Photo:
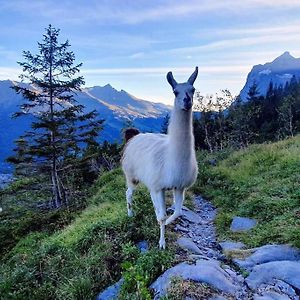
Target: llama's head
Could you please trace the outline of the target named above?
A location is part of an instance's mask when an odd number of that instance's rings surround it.
[[[198,67],[196,67],[194,72],[193,73],[189,78],[187,82],[183,83],[177,83],[172,74],[172,72],[168,72],[167,77],[168,83],[172,86],[175,97],[175,101],[174,106],[185,111],[189,111],[192,107],[193,103],[193,97],[195,90],[193,86],[198,74]]]

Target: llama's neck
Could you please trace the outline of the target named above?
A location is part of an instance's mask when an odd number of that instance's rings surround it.
[[[189,156],[194,149],[194,140],[192,124],[192,110],[187,112],[180,109],[174,107],[171,115],[170,122],[168,128],[168,134],[170,141],[170,147],[173,153],[177,153],[182,156]]]

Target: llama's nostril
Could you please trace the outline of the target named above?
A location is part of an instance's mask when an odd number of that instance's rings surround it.
[[[192,105],[192,102],[190,98],[184,98],[183,103],[184,101],[184,109],[187,110],[191,109]]]

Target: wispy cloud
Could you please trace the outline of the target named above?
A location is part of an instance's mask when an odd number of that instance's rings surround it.
[[[148,75],[149,74],[165,75],[167,72],[172,71],[178,75],[188,75],[193,71],[194,67],[153,67],[151,68],[104,68],[86,69],[82,69],[82,74],[93,75],[124,75],[131,74],[135,75],[144,74]],[[230,72],[235,73],[239,73],[247,71],[248,66],[204,66],[200,68],[200,72],[204,72],[208,74],[222,74]]]
[[[283,34],[285,33],[275,35],[273,34],[264,35],[248,37],[244,37],[232,38],[220,40],[213,42],[204,44],[199,46],[185,47],[176,48],[158,51],[157,50],[156,55],[163,55],[161,54],[170,55],[190,55],[197,54],[210,51],[219,51],[229,49],[239,48],[240,49],[246,46],[261,45],[265,44],[266,45],[270,45],[276,43],[276,44],[288,42],[296,42],[300,41],[300,32],[295,30],[292,34]]]
[[[21,69],[20,68],[4,67],[0,67],[0,80],[6,80],[8,79],[13,80],[17,80],[20,78],[18,78],[21,73]]]
[[[0,56],[1,60],[6,61],[4,60],[16,61],[20,56],[18,52],[17,54],[17,52],[13,50],[9,50],[1,46],[0,47]]]
[[[234,0],[215,1],[205,0],[191,0],[187,2],[170,0],[160,1],[119,1],[115,0],[107,1],[93,1],[84,7],[80,1],[65,1],[53,4],[53,1],[47,0],[42,1],[34,0],[30,1],[20,0],[11,0],[0,3],[1,10],[12,10],[29,13],[48,18],[55,17],[58,23],[69,22],[76,23],[89,22],[106,23],[104,22],[135,24],[150,21],[154,21],[187,16],[191,18],[206,13],[215,13],[219,14],[231,12],[236,13],[249,13],[257,9],[282,10],[300,8],[300,2],[296,0],[287,0],[283,3],[279,0],[245,0],[241,2]],[[57,16],[64,16],[58,19]]]

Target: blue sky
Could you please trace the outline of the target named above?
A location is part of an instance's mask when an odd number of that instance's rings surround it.
[[[279,1],[275,0],[220,0],[210,1],[144,0],[136,1],[123,0],[91,1],[67,0],[54,1],[46,0],[0,0],[0,79],[17,79],[21,71],[16,62],[22,59],[22,50],[29,50],[35,53],[45,28],[50,23],[55,27],[61,29],[61,41],[69,39],[78,62],[83,62],[82,73],[85,78],[87,86],[111,84],[118,89],[123,89],[138,97],[154,101],[172,103],[173,96],[165,78],[166,73],[171,69],[177,81],[184,81],[198,64],[199,76],[194,86],[203,93],[213,93],[225,88],[230,89],[235,94],[239,92],[244,84],[248,73],[253,65],[270,61],[285,51],[289,51],[295,57],[300,57],[300,1],[294,0]]]

